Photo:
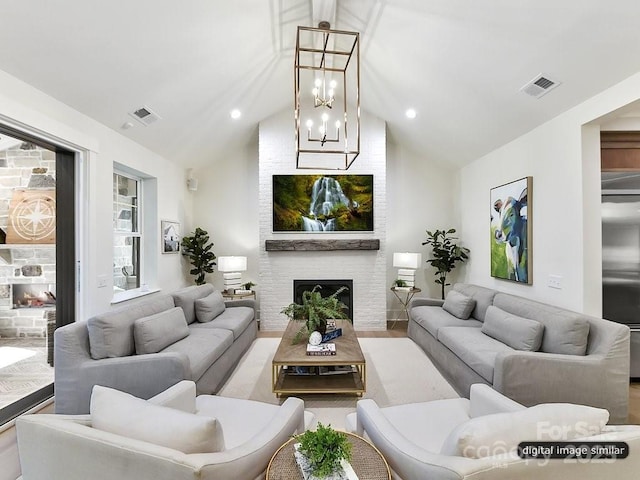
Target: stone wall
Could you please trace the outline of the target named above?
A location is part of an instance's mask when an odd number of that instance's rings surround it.
[[[56,254],[55,245],[7,245],[4,238],[7,230],[9,209],[14,190],[19,188],[34,189],[55,189],[55,153],[30,144],[22,143],[5,150],[0,150],[0,230],[0,241],[0,316],[0,338],[35,337],[46,337],[46,322],[45,315],[47,308],[14,308],[12,298],[12,285],[29,283],[56,285]]]

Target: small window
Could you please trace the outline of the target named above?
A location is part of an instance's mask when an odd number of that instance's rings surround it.
[[[141,213],[142,183],[141,179],[117,171],[113,176],[113,220],[114,236],[113,271],[114,293],[140,288],[141,282],[141,274],[143,270],[141,262],[142,228]]]

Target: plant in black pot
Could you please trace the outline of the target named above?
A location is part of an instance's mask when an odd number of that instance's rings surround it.
[[[442,299],[445,299],[445,286],[449,285],[446,281],[447,276],[455,267],[457,262],[462,262],[467,261],[470,250],[456,244],[457,237],[452,235],[457,231],[453,228],[448,230],[444,230],[427,231],[427,239],[422,245],[432,245],[432,258],[425,261],[436,269],[435,276],[436,276],[435,283],[440,284]]]
[[[323,334],[326,332],[327,324],[327,319],[346,319],[348,315],[344,314],[348,307],[338,299],[338,295],[345,290],[347,290],[347,287],[341,287],[336,292],[331,295],[324,297],[320,294],[321,286],[317,284],[313,289],[303,292],[300,304],[293,302],[280,311],[292,320],[304,322],[303,326],[294,338],[294,344],[299,342],[303,335],[310,335],[313,331],[317,331]]]
[[[189,273],[196,276],[195,281],[196,285],[201,285],[205,283],[205,277],[206,273],[213,273],[213,268],[216,264],[215,260],[216,256],[211,250],[214,244],[208,240],[211,240],[207,231],[197,227],[191,235],[183,237],[181,244],[183,249],[183,254],[188,255],[192,268]]]

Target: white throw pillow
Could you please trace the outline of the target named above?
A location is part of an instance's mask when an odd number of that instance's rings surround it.
[[[92,392],[90,411],[92,427],[100,430],[166,447],[186,453],[210,453],[224,450],[224,442],[220,425],[215,418],[188,413],[183,411],[153,404],[123,392],[95,384]]]
[[[480,458],[503,454],[515,450],[519,443],[529,441],[569,441],[577,438],[598,435],[609,419],[608,410],[581,405],[558,403],[537,405],[520,411],[487,415],[473,418],[461,424],[453,430],[445,440],[440,453],[444,455]]]

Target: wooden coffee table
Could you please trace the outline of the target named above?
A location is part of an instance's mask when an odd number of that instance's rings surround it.
[[[322,356],[310,356],[306,354],[306,342],[304,338],[297,345],[292,345],[292,340],[303,324],[296,321],[290,321],[284,333],[272,362],[272,390],[277,396],[286,395],[311,394],[351,394],[362,395],[366,390],[366,362],[352,324],[347,320],[336,320],[336,327],[342,329],[342,336],[330,341],[336,345],[336,355]],[[293,366],[319,369],[318,367],[353,366],[353,372],[327,375],[314,374],[310,375],[294,375],[290,373]]]

